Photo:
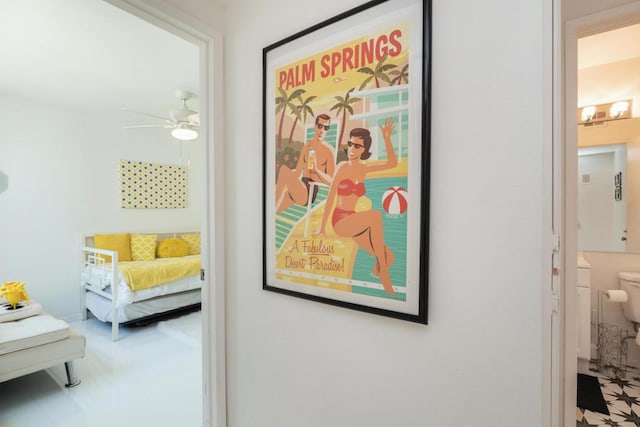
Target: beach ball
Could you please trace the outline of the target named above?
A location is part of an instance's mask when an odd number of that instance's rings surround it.
[[[394,186],[388,188],[384,193],[382,199],[382,205],[385,211],[389,214],[394,214],[396,215],[404,213],[407,209],[408,201],[408,194],[407,190],[402,187]]]

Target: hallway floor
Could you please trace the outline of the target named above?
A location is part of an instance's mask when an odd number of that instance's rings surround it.
[[[595,371],[590,371],[590,375],[597,377],[600,383],[602,393],[607,405],[610,415],[593,412],[588,410],[584,411],[580,408],[576,408],[577,427],[635,427],[640,426],[640,370],[630,367],[622,378],[609,377],[602,373]]]

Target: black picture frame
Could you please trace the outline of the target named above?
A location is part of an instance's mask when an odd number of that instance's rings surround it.
[[[431,0],[373,0],[335,16],[263,48],[263,289],[269,291],[365,312],[427,325],[428,299],[430,178]]]

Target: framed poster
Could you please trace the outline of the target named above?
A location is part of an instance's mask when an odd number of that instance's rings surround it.
[[[339,306],[426,324],[427,314],[429,218],[430,90],[430,2],[426,0],[375,0],[362,5],[264,48],[263,53],[263,208],[264,289]]]

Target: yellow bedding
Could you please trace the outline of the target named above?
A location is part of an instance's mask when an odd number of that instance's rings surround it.
[[[136,261],[119,263],[119,269],[121,274],[132,290],[136,291],[149,288],[185,277],[199,274],[201,268],[200,255],[191,255],[189,256],[174,258],[159,258],[152,261]]]

